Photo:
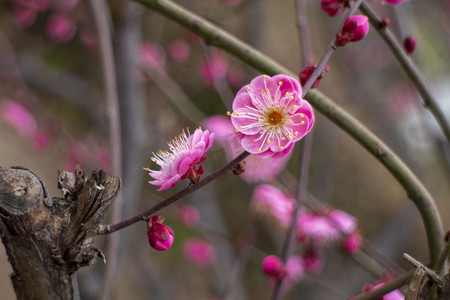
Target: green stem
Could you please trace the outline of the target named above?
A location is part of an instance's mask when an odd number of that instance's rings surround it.
[[[448,141],[450,141],[450,126],[445,116],[439,107],[426,85],[425,82],[414,63],[408,57],[400,44],[388,28],[381,27],[381,21],[374,12],[367,4],[363,3],[360,7],[361,12],[365,14],[369,19],[370,24],[372,25],[390,49],[418,91],[422,98],[424,106],[428,108],[436,120]]]
[[[362,124],[319,91],[315,90],[310,90],[305,97],[316,109],[355,139],[386,167],[403,187],[420,212],[426,230],[431,264],[434,265],[443,247],[443,232],[441,220],[433,199],[425,187],[403,162],[384,143]],[[270,58],[208,21],[200,17],[171,1],[167,0],[136,0],[148,8],[159,12],[174,21],[203,37],[207,43],[218,47],[235,56],[261,72],[271,75],[283,73],[296,78],[296,75]]]

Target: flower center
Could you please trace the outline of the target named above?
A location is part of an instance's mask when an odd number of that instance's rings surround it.
[[[283,118],[282,114],[276,111],[271,111],[266,117],[267,122],[272,126],[277,125],[281,123]]]

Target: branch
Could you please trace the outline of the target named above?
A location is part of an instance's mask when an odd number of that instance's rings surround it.
[[[412,61],[408,58],[400,44],[388,28],[382,28],[380,19],[375,13],[367,4],[363,3],[360,7],[361,12],[365,14],[369,19],[369,21],[373,27],[383,39],[407,74],[421,96],[423,101],[424,106],[428,108],[441,128],[447,140],[450,141],[450,126],[445,116],[439,107],[436,101],[431,94],[425,83],[425,81]]]
[[[382,141],[363,125],[322,93],[316,90],[310,90],[305,97],[315,108],[356,140],[384,165],[403,187],[420,212],[426,230],[431,264],[435,263],[443,247],[443,232],[441,220],[432,196],[419,180],[403,162]],[[183,26],[202,36],[209,44],[217,46],[240,59],[256,69],[270,75],[283,73],[295,77],[296,75],[270,58],[204,19],[196,15],[175,3],[167,0],[136,0],[148,8],[155,10]]]
[[[147,210],[132,217],[116,224],[110,225],[99,225],[97,230],[97,234],[102,235],[111,233],[119,230],[129,226],[139,221],[143,221],[146,217],[160,210],[181,199],[187,195],[201,188],[214,180],[220,176],[225,174],[231,172],[236,165],[244,159],[250,155],[250,153],[244,151],[234,159],[213,173],[196,183],[191,185],[172,196],[166,199],[159,202],[155,205]]]

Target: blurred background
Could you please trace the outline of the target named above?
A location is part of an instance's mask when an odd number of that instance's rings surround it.
[[[56,179],[58,170],[73,170],[77,164],[87,173],[95,169],[113,170],[108,114],[109,109],[102,68],[102,53],[93,0],[4,0],[0,5],[0,167],[23,166],[38,174],[54,196],[59,196]],[[104,10],[112,36],[121,128],[123,218],[130,217],[187,186],[185,181],[166,191],[156,193],[156,187],[147,183],[150,178],[142,167],[156,168],[149,158],[184,128],[207,127],[204,119],[217,115],[226,116],[236,92],[259,73],[221,50],[208,46],[202,39],[171,21],[133,2],[114,0],[106,3],[109,9]],[[299,150],[297,145],[280,175],[259,178],[227,175],[160,212],[175,232],[175,242],[169,251],[159,253],[149,246],[144,222],[121,230],[114,285],[108,287],[111,299],[212,299],[226,292],[229,299],[269,299],[271,283],[261,271],[261,259],[268,254],[280,254],[285,231],[251,205],[253,189],[261,182],[271,183],[293,194],[298,176]],[[352,114],[390,146],[421,180],[436,200],[446,230],[449,225],[450,195],[450,147],[431,115],[422,107],[420,97],[373,27],[364,40],[339,49],[328,63],[330,70],[321,81],[319,89]],[[357,219],[359,229],[369,248],[396,271],[411,267],[401,260],[404,251],[426,264],[428,256],[422,221],[416,209],[402,188],[384,167],[354,140],[317,112],[314,130],[308,191],[316,200],[348,213]],[[183,1],[177,2],[238,37],[297,73],[304,68],[296,19],[295,1],[245,0]],[[417,46],[411,57],[419,67],[448,120],[450,116],[450,1],[412,1],[396,6],[385,5],[377,1],[366,1],[382,16],[391,19],[390,27],[401,42],[408,34],[417,37]],[[363,251],[348,255],[337,240],[321,248],[320,268],[303,272],[297,283],[285,291],[284,299],[344,299],[360,293],[364,284],[374,282],[386,274],[386,269],[370,260],[374,253]],[[320,9],[320,1],[304,1],[312,51],[311,63],[317,64],[338,30],[343,15],[331,18]],[[106,266],[98,262],[92,266],[79,270],[78,277],[82,299],[99,299],[104,282]],[[206,175],[224,164],[231,155],[226,142],[213,145],[204,166]],[[3,299],[15,299],[9,276],[11,272],[3,247],[0,247],[0,287]],[[196,238],[207,243],[206,260],[189,257],[186,244]],[[199,212],[199,219],[193,223],[183,217],[187,207]],[[96,244],[108,256],[107,237],[97,237]],[[239,256],[243,274],[233,276]],[[305,245],[298,242],[293,253],[303,253]]]

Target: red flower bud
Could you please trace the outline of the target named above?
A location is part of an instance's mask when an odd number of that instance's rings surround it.
[[[155,215],[147,220],[147,227],[148,229],[147,234],[150,246],[159,251],[163,251],[167,250],[172,246],[174,239],[174,232],[169,226],[162,224],[165,218],[157,215]]]
[[[356,15],[348,18],[345,22],[340,32],[337,33],[335,43],[336,46],[343,46],[349,42],[355,42],[363,39],[367,34],[369,30],[369,25],[367,17],[362,15]]]
[[[304,86],[316,68],[316,66],[314,66],[310,65],[305,68],[299,73],[299,77],[301,85]],[[316,88],[319,84],[324,75],[324,73],[329,71],[329,69],[328,65],[325,65],[323,69],[323,70],[314,83],[311,87],[312,88]]]
[[[262,262],[262,269],[264,273],[272,277],[277,278],[283,278],[285,275],[285,267],[282,261],[278,256],[274,255],[269,255],[264,258]]]
[[[413,53],[415,49],[416,43],[416,38],[413,36],[409,36],[404,39],[403,44],[405,51],[409,54]]]
[[[345,11],[345,10],[348,6],[348,0],[321,0],[321,9],[330,16],[336,16]]]

